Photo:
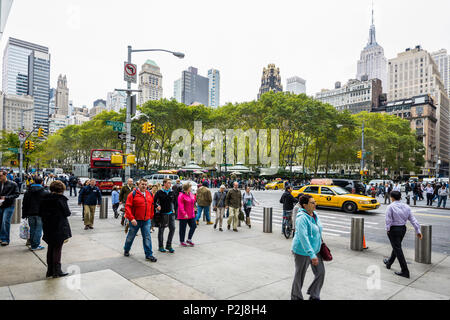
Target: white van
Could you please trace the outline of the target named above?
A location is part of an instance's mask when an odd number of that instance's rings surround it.
[[[148,176],[144,176],[144,178],[148,180],[148,184],[155,185],[153,184],[159,183],[162,185],[164,179],[168,178],[172,180],[172,186],[175,184],[177,179],[180,179],[178,175],[172,174],[155,174]],[[196,194],[197,189],[197,185],[195,182],[187,180],[180,180],[181,184],[183,184],[189,182],[191,185],[191,193]]]

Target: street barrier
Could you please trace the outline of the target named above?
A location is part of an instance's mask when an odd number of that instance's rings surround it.
[[[264,208],[263,211],[263,232],[266,233],[272,233],[272,222],[273,208]]]
[[[22,199],[15,199],[15,204],[13,216],[11,219],[11,224],[20,224],[21,220],[22,212]]]
[[[422,240],[416,237],[415,244],[415,261],[419,263],[430,264],[431,264],[432,240],[431,242],[432,232],[432,226],[430,225],[421,225],[421,232],[423,236]]]
[[[101,205],[100,210],[100,219],[107,219],[108,217],[108,198],[104,197],[102,197]]]
[[[364,231],[364,218],[354,217],[352,217],[351,224],[351,235],[350,244],[351,250],[360,251],[362,251],[364,247],[363,245]]]

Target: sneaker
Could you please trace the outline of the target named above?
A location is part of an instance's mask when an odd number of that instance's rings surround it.
[[[185,242],[181,242],[180,245],[183,247],[187,247],[188,246]]]
[[[212,225],[214,223],[212,222],[207,222],[206,225]]]
[[[199,225],[199,221],[197,219],[196,224],[197,225]]]
[[[94,227],[93,226],[89,226],[89,229],[94,229]]]
[[[234,232],[238,232],[238,230],[237,229],[233,229]]]
[[[151,257],[146,257],[146,260],[148,260],[152,262],[157,262],[157,259],[153,256],[149,256]]]
[[[7,246],[10,244],[7,242],[3,242],[2,241],[1,246]]]
[[[187,240],[187,244],[192,247],[196,246],[195,245],[191,240]]]
[[[130,253],[128,252],[124,252],[124,256],[127,257],[131,256],[130,255]]]
[[[165,250],[162,246],[161,248],[160,246],[159,251],[163,253],[167,252],[167,250]]]
[[[229,231],[231,226],[229,225],[228,225],[227,228]]]
[[[221,228],[219,228],[219,231],[223,232],[223,229]]]
[[[166,248],[169,253],[173,253],[176,251],[171,247],[166,247]]]
[[[37,251],[45,249],[45,247],[43,246],[38,246],[38,247],[34,249],[32,248],[29,249],[32,251]]]
[[[84,229],[84,230],[88,230],[89,228],[90,227],[86,225]]]
[[[217,227],[217,224],[214,224],[214,229],[218,228]]]

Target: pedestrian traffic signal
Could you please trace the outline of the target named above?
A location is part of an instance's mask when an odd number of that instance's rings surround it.
[[[38,131],[38,137],[44,137],[44,129],[43,128],[39,128]]]
[[[357,153],[357,157],[358,159],[362,159],[362,151],[358,151]]]

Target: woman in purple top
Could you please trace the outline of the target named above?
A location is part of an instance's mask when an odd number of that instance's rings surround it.
[[[406,261],[402,249],[401,244],[406,232],[406,222],[409,220],[413,226],[419,239],[422,239],[422,235],[420,230],[420,226],[416,219],[412,213],[409,206],[399,201],[401,198],[401,193],[397,191],[392,191],[390,195],[393,202],[388,207],[386,211],[386,226],[387,234],[393,249],[389,259],[384,259],[383,262],[389,270],[397,257],[401,267],[401,272],[395,272],[395,274],[404,277],[409,278],[410,276]]]

